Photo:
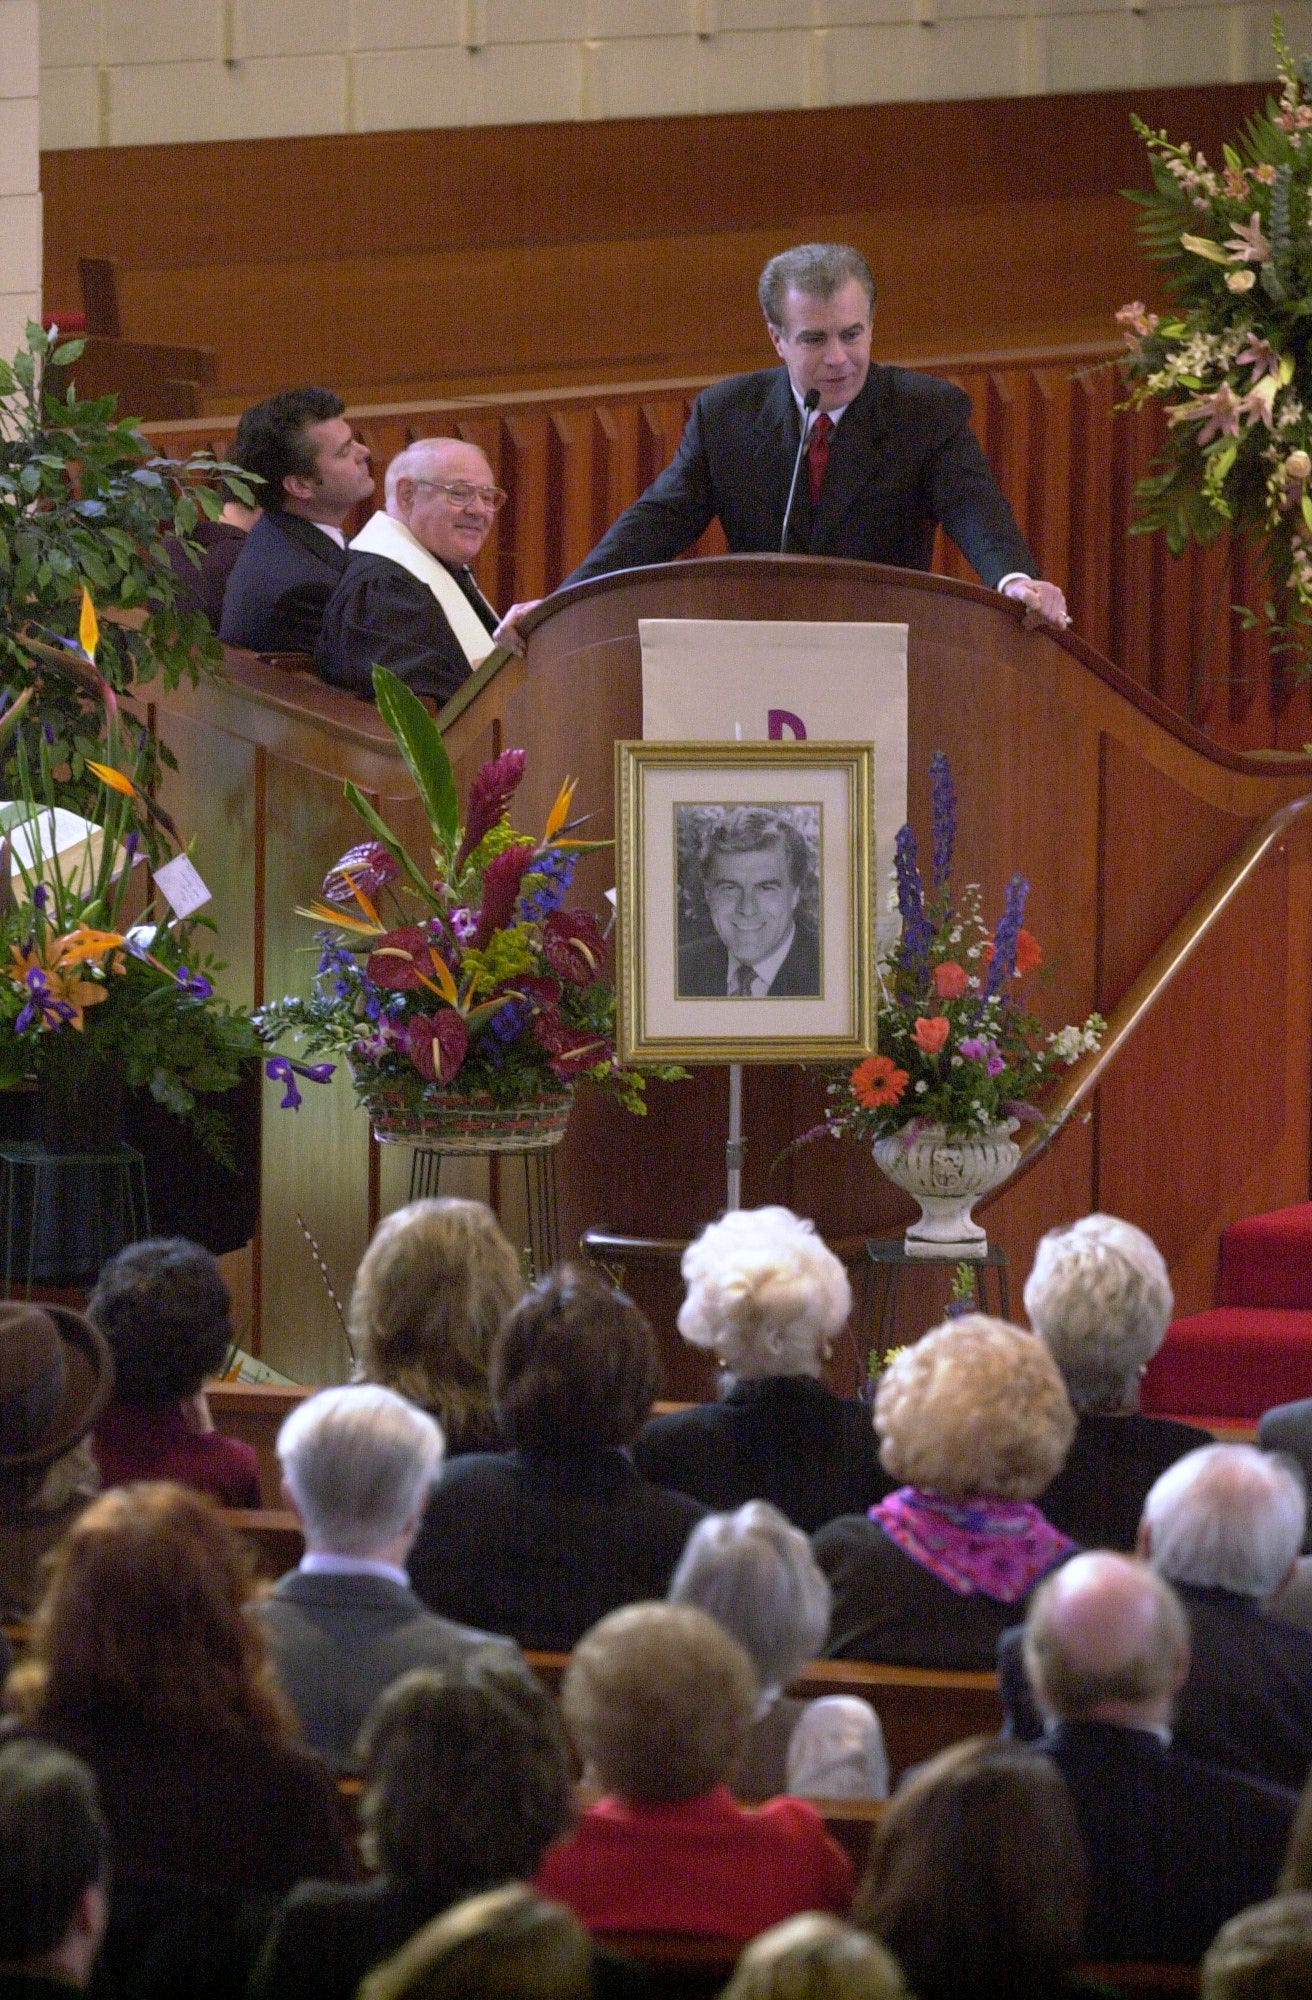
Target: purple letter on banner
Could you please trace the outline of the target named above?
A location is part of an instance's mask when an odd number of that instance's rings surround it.
[[[768,736],[771,741],[782,741],[785,729],[791,730],[794,740],[801,741],[808,739],[806,728],[801,718],[788,710],[773,708],[768,711]]]

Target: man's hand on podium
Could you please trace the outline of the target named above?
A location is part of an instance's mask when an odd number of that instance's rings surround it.
[[[519,629],[519,620],[534,609],[543,600],[533,600],[514,604],[504,616],[493,634],[494,645],[508,650],[521,657],[526,653],[526,641]]]
[[[1064,630],[1070,626],[1070,620],[1064,595],[1060,587],[1050,582],[1018,575],[1007,579],[1002,588],[1004,594],[1024,602],[1027,606],[1025,624],[1029,629],[1046,624]]]

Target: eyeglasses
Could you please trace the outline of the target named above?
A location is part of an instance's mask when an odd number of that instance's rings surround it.
[[[416,488],[425,488],[445,495],[450,504],[457,509],[471,506],[477,501],[494,514],[500,511],[508,497],[506,492],[496,486],[480,486],[467,482],[438,482],[420,478],[412,481]]]

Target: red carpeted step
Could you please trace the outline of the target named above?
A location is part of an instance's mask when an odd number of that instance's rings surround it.
[[[1312,1203],[1302,1203],[1238,1221],[1225,1229],[1220,1242],[1219,1306],[1312,1310]]]
[[[1312,1310],[1301,1310],[1223,1306],[1173,1321],[1161,1350],[1149,1365],[1143,1384],[1142,1409],[1151,1414],[1191,1413],[1201,1419],[1252,1421],[1273,1404],[1312,1394]]]

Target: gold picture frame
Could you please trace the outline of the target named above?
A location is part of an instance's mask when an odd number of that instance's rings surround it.
[[[617,1027],[623,1061],[751,1062],[842,1062],[859,1059],[874,1047],[873,756],[870,745],[832,742],[624,742],[616,742],[617,914]]]

